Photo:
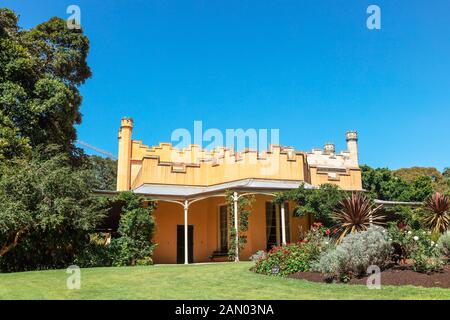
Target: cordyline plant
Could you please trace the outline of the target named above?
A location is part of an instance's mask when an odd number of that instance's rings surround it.
[[[382,206],[376,206],[366,197],[360,193],[353,192],[352,195],[347,197],[340,201],[334,213],[334,218],[337,223],[336,231],[339,235],[337,242],[340,243],[345,236],[350,233],[358,232],[367,230],[372,225],[382,225],[385,216],[380,214],[379,211]]]
[[[424,219],[424,222],[427,227],[430,228],[433,233],[442,233],[449,229],[450,225],[450,199],[449,197],[439,193],[435,193],[425,202],[424,207],[427,214]]]

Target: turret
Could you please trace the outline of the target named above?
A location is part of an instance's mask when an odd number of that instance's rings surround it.
[[[357,166],[359,165],[358,158],[358,143],[357,145],[358,140],[358,136],[357,131],[347,131],[346,136],[347,148],[348,152],[349,150],[350,156],[354,165]]]
[[[125,191],[130,190],[131,186],[131,164],[132,146],[132,142],[133,118],[122,118],[118,136],[119,140],[118,160],[117,181],[117,191]]]

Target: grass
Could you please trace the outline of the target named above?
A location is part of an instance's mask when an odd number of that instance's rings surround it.
[[[68,276],[64,270],[55,270],[0,274],[0,299],[450,299],[450,289],[430,288],[424,288],[409,286],[384,286],[379,290],[370,290],[364,286],[311,283],[307,281],[260,275],[249,271],[250,262],[224,263],[189,265],[161,265],[146,267],[90,268],[81,270],[81,290],[67,290],[66,285],[66,280]]]

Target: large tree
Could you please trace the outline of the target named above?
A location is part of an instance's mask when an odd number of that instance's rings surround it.
[[[34,151],[30,161],[18,158],[0,166],[0,268],[6,271],[14,271],[39,268],[56,267],[66,266],[71,263],[75,255],[89,243],[89,235],[103,218],[103,211],[99,209],[98,199],[91,194],[92,178],[91,171],[76,169],[70,166],[68,156],[54,148],[48,148],[44,151]]]
[[[433,182],[430,176],[419,175],[408,181],[396,175],[390,170],[386,168],[378,168],[374,169],[366,165],[361,166],[363,188],[368,191],[371,197],[383,200],[400,201],[423,201],[429,197],[433,192]]]
[[[29,30],[23,30],[19,28],[17,15],[9,9],[0,9],[0,159],[10,159],[30,152],[30,147],[35,147],[42,144],[55,144],[61,146],[64,152],[73,153],[77,150],[73,144],[76,139],[76,131],[73,125],[81,123],[81,114],[79,110],[82,99],[77,87],[92,75],[86,62],[89,46],[89,42],[80,29],[68,29],[65,20],[55,17]]]

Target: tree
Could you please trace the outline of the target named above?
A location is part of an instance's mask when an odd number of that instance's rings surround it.
[[[431,178],[432,177],[421,175],[411,178],[413,180],[407,181],[400,177],[393,174],[393,172],[386,168],[380,168],[374,169],[366,165],[361,166],[362,174],[362,179],[363,189],[367,190],[370,197],[382,200],[397,201],[423,201],[433,193],[433,182]]]
[[[434,167],[413,167],[411,168],[404,168],[393,171],[393,174],[403,179],[409,183],[413,182],[421,176],[425,176],[429,177],[432,181],[432,185],[434,192],[446,193],[450,191],[450,185],[448,180],[445,175],[445,171],[442,173]]]
[[[0,159],[10,159],[15,156],[22,155],[30,150],[26,146],[34,147],[44,144],[55,144],[61,146],[62,150],[69,153],[77,153],[74,143],[76,136],[74,125],[81,123],[81,114],[79,108],[82,100],[77,87],[92,75],[86,62],[89,46],[89,42],[80,29],[68,29],[64,20],[56,17],[29,30],[22,30],[17,26],[18,18],[10,9],[0,9],[0,123],[3,127],[0,131]]]
[[[448,168],[445,168],[442,174],[445,179],[448,180],[450,179],[450,167],[446,167]]]
[[[45,151],[39,150],[34,152],[31,160],[15,159],[1,166],[0,193],[0,268],[7,271],[13,271],[66,266],[72,262],[74,255],[89,243],[89,233],[94,231],[96,226],[104,218],[104,212],[98,208],[98,202],[91,192],[92,177],[89,171],[71,168],[68,156],[60,153],[58,149],[48,147]]]
[[[117,168],[117,161],[113,160],[109,158],[105,158],[97,156],[87,156],[88,163],[87,167],[91,170],[94,177],[94,183],[92,187],[93,189],[102,190],[116,190]]]
[[[316,220],[321,222],[326,227],[330,227],[334,226],[335,222],[333,218],[333,213],[336,206],[343,198],[345,196],[345,192],[341,190],[336,186],[331,184],[322,184],[319,189],[308,189],[302,184],[296,189],[291,190],[287,192],[278,194],[275,201],[279,203],[290,200],[295,201],[297,205],[295,209],[297,216],[304,216],[310,214],[312,214]]]

